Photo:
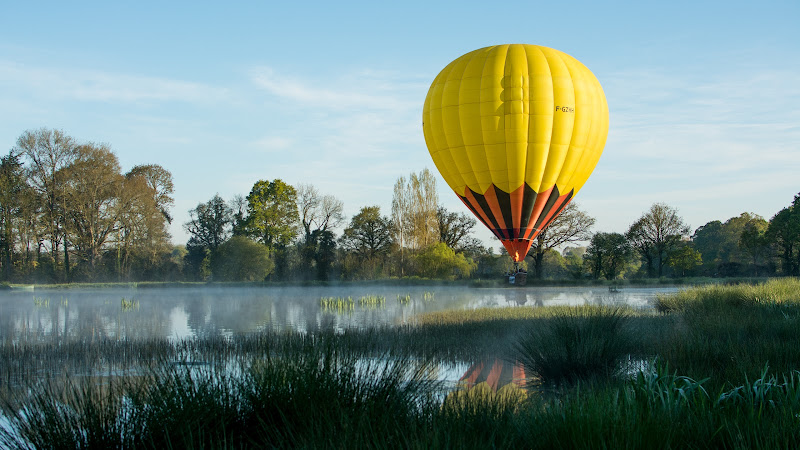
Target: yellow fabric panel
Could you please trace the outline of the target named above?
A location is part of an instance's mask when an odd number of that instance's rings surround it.
[[[450,63],[434,79],[423,106],[423,133],[434,162],[447,183],[457,194],[463,195],[466,187],[482,194],[493,184],[505,192],[513,192],[525,182],[538,193],[557,185],[561,193],[580,189],[589,177],[601,154],[608,132],[608,108],[602,88],[592,73],[576,59],[562,52],[545,47],[522,44],[512,44],[482,48],[466,54]]]
[[[601,86],[591,72],[576,60],[571,58],[576,66],[583,70],[585,82],[586,108],[591,111],[587,118],[588,124],[583,154],[572,173],[570,179],[566,184],[577,193],[586,182],[601,156],[606,140],[609,123],[607,103]]]
[[[582,159],[588,156],[585,147],[591,126],[591,119],[593,110],[592,105],[594,100],[591,89],[587,82],[586,72],[581,64],[572,58],[562,58],[568,70],[572,81],[575,100],[574,123],[571,135],[570,145],[556,182],[560,192],[567,192],[573,187],[571,183],[577,181],[582,183],[579,178],[575,178],[577,167]]]
[[[528,60],[528,70],[530,78],[529,84],[530,94],[529,93],[531,115],[529,126],[529,147],[526,162],[526,173],[525,178],[528,185],[535,189],[540,185],[544,172],[552,134],[554,108],[553,83],[549,65],[545,56],[541,49],[536,46],[525,46]]]
[[[481,76],[481,112],[488,167],[491,175],[491,181],[499,188],[504,190],[508,188],[508,160],[505,147],[506,137],[505,130],[507,125],[506,120],[502,81],[504,76],[508,46],[495,46],[488,52]],[[490,186],[478,186],[481,194]]]
[[[486,151],[484,145],[485,141],[481,113],[481,102],[482,74],[488,52],[486,49],[482,51],[472,52],[471,58],[464,58],[467,62],[461,81],[460,92],[459,96],[461,109],[459,115],[462,130],[464,130],[464,141],[467,148],[467,155],[473,172],[470,176],[462,175],[469,186],[477,186],[484,189],[488,189],[492,182],[488,166]],[[486,125],[492,128],[500,127],[498,123]],[[461,190],[455,191],[464,195],[464,188],[462,185]]]
[[[509,47],[506,57],[502,82],[503,91],[502,98],[504,105],[506,154],[507,158],[508,184],[499,188],[507,192],[512,192],[521,186],[525,181],[525,172],[528,149],[530,112],[529,78],[527,58],[527,53],[524,46],[517,45]]]
[[[561,56],[561,52],[546,48],[542,48],[550,68],[553,85],[553,93],[555,105],[553,119],[553,126],[550,145],[547,156],[547,162],[539,186],[534,185],[530,186],[537,192],[542,192],[552,187],[555,183],[567,154],[572,135],[575,116],[574,112],[575,98],[573,83],[568,69]]]

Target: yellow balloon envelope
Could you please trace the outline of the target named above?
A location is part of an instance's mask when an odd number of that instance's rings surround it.
[[[606,141],[609,123],[607,102],[600,83],[586,67],[570,55],[547,47],[523,44],[510,44],[482,48],[463,55],[446,66],[434,80],[428,92],[423,109],[423,131],[432,159],[445,180],[466,205],[502,242],[514,260],[519,261],[525,257],[534,239],[566,206],[587,180],[597,163]]]

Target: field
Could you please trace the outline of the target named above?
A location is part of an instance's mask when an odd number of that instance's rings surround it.
[[[654,311],[601,307],[500,308],[443,312],[421,316],[412,324],[359,331],[238,335],[228,339],[154,340],[80,342],[57,348],[47,344],[4,344],[0,352],[0,376],[5,418],[0,429],[0,446],[16,448],[456,448],[797,448],[800,439],[800,280],[782,279],[756,284],[697,287],[659,298]],[[437,372],[449,364],[470,363],[497,358],[523,366],[526,377],[518,390],[499,392],[477,386],[455,388],[438,381]]]

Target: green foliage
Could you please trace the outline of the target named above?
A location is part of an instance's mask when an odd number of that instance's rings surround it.
[[[187,232],[191,235],[186,247],[203,247],[213,252],[228,239],[231,233],[232,219],[232,210],[217,193],[207,202],[198,204],[195,208],[189,211],[190,217],[190,221],[183,225]]]
[[[589,246],[584,257],[591,269],[593,277],[597,279],[604,276],[607,280],[612,280],[616,279],[618,274],[624,269],[629,259],[632,255],[632,249],[624,235],[617,233],[608,233],[598,232],[593,235]]]
[[[247,197],[247,214],[242,227],[245,233],[265,245],[270,251],[287,246],[297,235],[299,219],[299,215],[297,207],[297,195],[295,189],[278,178],[271,181],[260,180],[256,182]]]
[[[273,270],[274,264],[266,247],[243,236],[234,236],[222,244],[212,256],[211,261],[211,271],[215,281],[263,281]]]
[[[420,276],[428,278],[446,279],[465,278],[469,277],[470,273],[476,268],[476,264],[470,259],[466,258],[463,254],[456,254],[455,251],[442,242],[439,242],[428,247],[415,256],[416,262],[417,272]]]
[[[739,216],[731,218],[723,223],[718,220],[712,221],[698,228],[692,236],[692,243],[695,249],[701,253],[704,272],[709,275],[728,276],[742,276],[749,262],[748,252],[745,245],[750,246],[750,252],[762,253],[758,241],[751,238],[743,245],[742,236],[746,228],[762,223],[767,224],[762,217],[749,213],[743,213]]]
[[[777,247],[782,269],[784,275],[795,276],[800,275],[800,194],[797,194],[791,206],[781,210],[771,219],[765,234],[766,239]]]
[[[654,203],[651,208],[632,224],[625,235],[626,239],[644,261],[648,277],[658,276],[659,278],[664,275],[663,271],[667,256],[673,249],[677,247],[682,238],[688,234],[690,229],[678,214],[677,209],[663,203]]]
[[[689,245],[685,245],[671,252],[668,256],[668,265],[680,272],[681,276],[686,276],[687,271],[690,271],[696,267],[702,265],[702,257],[700,253]]]
[[[344,231],[340,241],[344,250],[358,255],[363,258],[371,260],[377,257],[383,257],[388,254],[393,244],[393,227],[390,219],[380,214],[380,208],[375,206],[361,208],[360,212],[352,218],[349,225]]]

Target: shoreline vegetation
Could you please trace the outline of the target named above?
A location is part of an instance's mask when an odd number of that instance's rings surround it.
[[[67,343],[3,342],[0,351],[1,446],[12,448],[648,448],[797,448],[800,442],[800,279],[782,278],[750,283],[706,284],[659,296],[653,310],[598,306],[528,308],[516,307],[439,312],[421,315],[411,324],[362,330],[264,333],[184,340],[107,340]],[[519,390],[503,392],[438,382],[442,369],[463,367],[492,358],[513,362],[525,370]]]
[[[179,282],[159,282],[155,281],[133,282],[119,282],[28,284],[0,283],[0,290],[22,291],[39,290],[96,289],[116,289],[121,288],[132,289],[170,288],[227,287],[311,287],[346,286],[451,286],[457,287],[527,289],[539,287],[583,287],[602,286],[623,288],[627,287],[668,286],[687,286],[757,284],[767,282],[771,278],[765,277],[740,277],[718,278],[706,277],[664,278],[650,278],[615,280],[574,280],[570,279],[554,280],[541,280],[529,279],[527,286],[522,287],[510,285],[500,277],[495,279],[459,280],[448,280],[408,277],[404,278],[389,278],[373,280],[343,281],[295,281],[273,282],[266,281],[250,282],[216,282],[212,281],[194,282],[183,281]]]

